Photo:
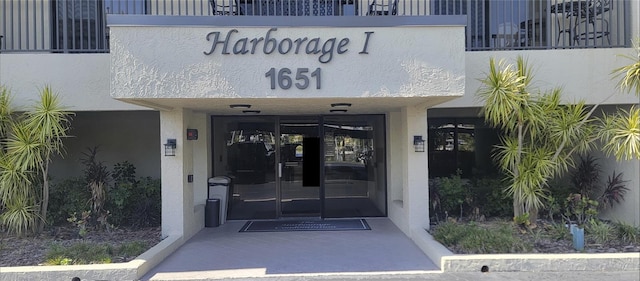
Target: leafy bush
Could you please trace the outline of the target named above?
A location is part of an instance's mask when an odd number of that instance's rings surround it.
[[[446,217],[458,214],[462,217],[464,208],[472,199],[469,193],[469,184],[468,180],[462,179],[460,170],[458,173],[449,177],[436,178],[430,182],[431,196],[431,205],[433,210],[437,213]]]
[[[488,217],[511,217],[513,209],[512,198],[504,193],[506,185],[500,178],[499,175],[498,176],[474,179],[470,190],[472,193],[474,198],[473,202],[474,206],[480,209],[481,213]]]
[[[134,241],[115,246],[104,244],[82,242],[74,244],[70,246],[64,246],[60,244],[53,244],[48,250],[45,256],[46,264],[53,265],[66,265],[89,264],[96,264],[111,263],[116,257],[124,257],[128,258],[137,256],[143,253],[148,247],[147,243],[142,241]]]
[[[40,211],[37,205],[21,200],[16,200],[6,205],[4,210],[0,214],[0,225],[6,226],[11,232],[15,233],[18,237],[22,237],[23,235],[36,232],[37,222],[40,221]]]
[[[626,243],[637,243],[640,236],[640,228],[634,226],[623,222],[618,221],[614,225],[616,236],[621,240]]]
[[[449,222],[439,225],[434,231],[433,236],[437,241],[448,247],[458,253],[476,253],[480,254],[493,253],[517,253],[530,251],[532,247],[514,234],[512,227],[508,224],[502,224],[498,227],[494,229],[480,227],[474,223],[464,224],[459,224]]]
[[[597,243],[602,244],[609,241],[612,237],[613,232],[614,228],[607,223],[596,219],[592,219],[586,226],[586,231],[589,236]]]
[[[161,193],[160,180],[147,177],[136,179],[135,174],[135,167],[127,161],[115,164],[111,175],[114,185],[106,190],[104,206],[102,214],[98,217],[92,211],[89,218],[78,217],[92,208],[92,192],[84,178],[71,178],[60,182],[53,186],[51,191],[50,212],[50,222],[54,225],[68,225],[68,218],[73,219],[75,213],[76,220],[72,222],[77,226],[78,221],[91,220],[93,226],[100,226],[107,225],[104,219],[108,219],[109,223],[117,227],[122,226],[134,227],[159,226],[161,222]]]
[[[92,264],[111,263],[111,248],[107,245],[81,242],[70,246],[64,246],[60,244],[53,244],[45,254],[46,264],[56,265],[57,264]]]
[[[152,226],[156,226],[160,225],[161,219],[161,191],[160,180],[147,177],[136,180],[135,173],[135,168],[130,162],[117,163],[114,167],[112,177],[113,175],[114,186],[109,192],[107,207],[110,212],[110,221],[116,225],[137,227]]]
[[[49,209],[50,207],[48,222],[54,225],[63,225],[67,224],[67,220],[73,213],[80,214],[90,209],[91,192],[86,188],[87,184],[82,178],[70,178],[54,184],[51,188],[50,195]]]
[[[570,233],[567,226],[564,224],[557,223],[553,223],[548,226],[547,231],[549,235],[550,238],[556,240],[556,241],[561,240],[566,240],[570,238]]]

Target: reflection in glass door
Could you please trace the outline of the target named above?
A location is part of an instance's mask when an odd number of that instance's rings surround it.
[[[214,176],[227,176],[232,179],[229,192],[229,199],[227,219],[268,219],[277,217],[276,206],[276,179],[275,174],[276,162],[275,147],[276,143],[275,130],[275,118],[261,117],[229,118],[212,118],[213,132],[212,136],[214,151],[213,160]]]
[[[318,119],[315,117],[302,117],[294,118],[289,117],[280,119],[280,147],[279,151],[280,157],[279,169],[280,183],[279,195],[280,199],[280,216],[289,216],[320,217],[321,213],[320,198],[320,147]]]
[[[227,219],[269,219],[283,217],[366,217],[386,215],[386,175],[384,115],[350,115],[343,116],[219,117],[212,117],[213,176],[229,176],[231,180]]]
[[[328,116],[324,118],[324,186],[324,217],[359,217],[384,216],[386,212],[386,193],[384,119],[382,115],[360,115],[356,116]]]

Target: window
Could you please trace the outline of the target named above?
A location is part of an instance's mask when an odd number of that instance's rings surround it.
[[[464,177],[471,177],[475,171],[488,172],[494,171],[491,156],[491,152],[494,145],[498,143],[498,138],[496,130],[485,125],[482,119],[478,118],[434,118],[428,120],[429,128],[428,142],[429,156],[429,177],[446,177],[456,173],[459,169]]]

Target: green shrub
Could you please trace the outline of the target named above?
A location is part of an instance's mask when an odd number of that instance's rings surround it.
[[[468,180],[461,178],[459,170],[458,173],[449,177],[436,178],[430,182],[430,189],[432,189],[431,198],[431,204],[434,211],[435,211],[444,217],[450,216],[457,217],[462,217],[464,214],[464,210],[468,205],[472,198],[469,192],[469,185]]]
[[[45,255],[46,264],[51,265],[66,265],[89,264],[97,264],[110,263],[117,257],[124,257],[128,258],[137,256],[143,253],[148,247],[146,242],[141,241],[128,242],[118,246],[114,246],[107,244],[102,244],[82,242],[74,244],[70,246],[65,246],[61,244],[52,244]]]
[[[458,253],[472,253],[476,254],[497,253],[515,253],[531,251],[532,245],[527,244],[521,239],[515,235],[512,227],[508,224],[502,224],[496,228],[484,228],[479,226],[474,223],[465,224],[445,223],[436,228],[433,235],[436,240]]]
[[[145,252],[148,248],[148,246],[146,242],[140,241],[132,241],[134,242],[129,242],[121,245],[118,247],[117,254],[121,256],[134,257],[139,255]]]
[[[512,216],[513,210],[512,198],[504,192],[506,185],[498,176],[491,178],[482,178],[474,180],[472,191],[476,198],[474,201],[484,215],[488,217],[508,217]]]
[[[7,204],[0,215],[0,225],[6,226],[10,232],[15,233],[18,237],[22,237],[23,235],[35,233],[37,225],[40,220],[40,211],[37,205],[28,203],[24,200],[14,200],[11,204]]]
[[[135,166],[126,161],[114,165],[112,174],[114,185],[109,191],[108,196],[107,208],[110,212],[110,222],[117,226],[143,227],[148,226],[159,226],[161,221],[161,189],[160,180],[147,177],[136,179],[135,172]]]
[[[615,232],[616,236],[622,241],[626,243],[634,243],[638,242],[638,238],[640,237],[640,228],[634,226],[626,223],[624,222],[619,221],[614,224]]]
[[[111,255],[113,251],[110,246],[102,244],[98,244],[81,242],[67,247],[60,244],[54,244],[50,247],[45,255],[46,264],[60,264],[64,263],[69,264],[92,264],[111,263]]]
[[[572,237],[570,237],[570,233],[568,227],[564,224],[557,223],[553,223],[548,226],[548,230],[549,237],[555,240],[567,240]]]
[[[50,196],[48,218],[49,223],[59,226],[68,224],[67,218],[69,218],[74,213],[79,214],[90,209],[91,192],[87,187],[86,182],[81,178],[77,177],[67,179],[53,184],[50,190]]]
[[[607,223],[596,219],[592,219],[585,227],[586,232],[596,243],[601,244],[608,242],[612,237],[613,232],[614,228]]]

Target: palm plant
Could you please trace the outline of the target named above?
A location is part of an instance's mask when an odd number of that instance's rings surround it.
[[[495,147],[494,156],[500,169],[505,172],[509,185],[505,191],[513,196],[514,218],[529,213],[532,221],[536,219],[537,210],[544,205],[549,180],[556,176],[560,176],[570,168],[575,166],[574,155],[583,154],[591,150],[598,138],[605,141],[606,151],[618,158],[640,158],[640,111],[634,107],[627,111],[621,111],[599,119],[591,117],[598,106],[587,106],[584,101],[573,103],[562,103],[561,98],[561,89],[555,89],[544,92],[532,87],[533,74],[528,64],[522,57],[518,57],[515,65],[507,64],[502,60],[497,63],[492,57],[489,62],[489,72],[481,82],[477,95],[483,103],[482,113],[487,123],[502,130],[501,144]],[[630,71],[632,77],[626,80],[640,79],[636,72]],[[624,85],[640,85],[639,83],[620,83]]]
[[[19,206],[24,210],[32,210],[35,206],[39,211],[39,215],[28,217],[39,223],[29,222],[29,226],[38,225],[42,231],[47,214],[49,191],[48,171],[52,156],[63,152],[62,140],[66,137],[69,129],[70,115],[60,104],[57,95],[47,86],[40,91],[40,101],[22,115],[15,116],[10,114],[9,94],[5,89],[0,96],[0,125],[8,124],[0,133],[4,133],[2,137],[4,145],[0,164],[0,196],[6,206]],[[33,205],[24,206],[28,203]],[[27,215],[21,217],[26,219]]]

